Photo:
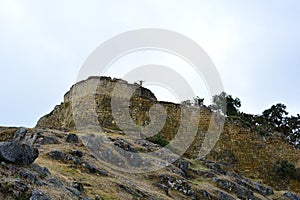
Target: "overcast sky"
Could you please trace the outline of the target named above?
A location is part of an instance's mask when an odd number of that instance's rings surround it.
[[[62,102],[64,94],[76,80],[80,68],[87,57],[96,47],[109,38],[120,33],[140,28],[160,28],[172,30],[185,35],[199,44],[209,55],[218,69],[226,92],[240,98],[242,102],[241,110],[255,114],[261,113],[265,109],[278,102],[286,104],[291,114],[300,113],[300,94],[299,90],[300,82],[300,1],[277,0],[263,1],[204,1],[154,0],[118,1],[114,0],[100,1],[34,1],[0,0],[0,7],[0,98],[0,125],[34,126],[39,118],[52,110],[54,106]]]

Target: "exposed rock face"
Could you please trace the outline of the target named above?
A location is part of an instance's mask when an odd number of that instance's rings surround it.
[[[20,165],[27,165],[33,163],[36,158],[38,157],[39,153],[38,149],[34,148],[31,147],[25,144],[19,144],[15,142],[1,142],[0,145],[0,160],[2,161],[9,162]]]

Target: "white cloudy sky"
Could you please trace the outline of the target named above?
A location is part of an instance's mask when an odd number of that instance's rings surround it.
[[[300,81],[300,2],[296,0],[244,1],[208,1],[190,0],[186,1],[172,0],[133,0],[123,1],[119,0],[95,1],[42,1],[0,0],[0,90],[1,95],[0,104],[0,125],[34,126],[39,117],[51,111],[54,106],[63,100],[63,95],[75,81],[82,64],[90,53],[103,42],[113,36],[126,31],[141,28],[158,28],[169,29],[185,35],[198,43],[209,55],[214,62],[221,76],[226,92],[239,97],[242,101],[242,110],[248,112],[256,114],[275,103],[281,102],[287,105],[289,111],[293,114],[300,113],[300,95],[299,91]]]

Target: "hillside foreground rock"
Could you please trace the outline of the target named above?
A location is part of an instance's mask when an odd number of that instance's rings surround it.
[[[98,80],[100,84],[96,88],[95,97],[96,107],[97,119],[104,133],[119,151],[115,151],[110,155],[120,159],[128,152],[154,152],[160,149],[174,138],[177,132],[180,120],[180,105],[167,102],[159,102],[151,91],[139,86],[130,101],[130,113],[133,120],[138,126],[144,126],[150,123],[149,108],[156,103],[164,106],[168,113],[165,125],[159,132],[159,137],[145,138],[131,137],[115,123],[110,106],[112,92],[117,80],[106,77],[92,77],[85,81],[78,83],[66,94],[63,103],[55,107],[53,111],[40,119],[35,128],[0,127],[0,146],[11,148],[24,148],[23,154],[12,154],[9,159],[1,159],[0,172],[0,199],[161,199],[300,199],[300,180],[294,179],[278,180],[271,172],[272,166],[279,160],[285,160],[300,168],[300,152],[277,135],[264,137],[252,130],[237,119],[227,118],[221,135],[216,145],[206,157],[197,158],[198,152],[207,130],[212,112],[206,107],[201,108],[201,121],[196,121],[198,128],[196,137],[184,155],[175,162],[159,170],[143,173],[133,173],[116,170],[97,158],[86,146],[80,138],[74,118],[73,106],[79,106],[72,104],[72,89],[78,86],[84,89],[89,80]],[[28,162],[18,160],[20,155],[25,159],[28,152],[32,154]],[[128,160],[122,165],[138,165]],[[111,151],[100,146],[103,154]],[[82,113],[82,117],[90,117],[89,112]],[[123,80],[123,84],[134,87]],[[38,158],[36,153],[38,149]]]
[[[1,142],[0,145],[0,161],[10,162],[15,164],[22,165],[28,165],[34,162],[34,160],[38,157],[39,153],[37,148],[32,148],[28,145],[24,144],[19,144],[15,142]]]

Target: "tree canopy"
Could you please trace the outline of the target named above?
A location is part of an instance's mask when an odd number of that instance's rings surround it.
[[[229,117],[236,117],[232,119],[238,119],[242,121],[245,125],[255,131],[256,131],[262,135],[271,135],[276,132],[280,132],[283,138],[291,144],[293,144],[296,148],[300,149],[300,115],[294,116],[288,116],[287,107],[283,103],[278,103],[263,111],[262,114],[254,115],[241,112],[238,110],[241,106],[241,101],[238,97],[234,98],[232,96],[223,92],[218,95],[213,96],[212,103],[209,107],[212,111],[220,112]],[[181,103],[187,106],[194,106],[199,107],[204,106],[204,99],[198,96],[191,100],[187,100]]]
[[[268,124],[273,124],[278,128],[279,128],[284,125],[283,122],[284,117],[289,113],[286,110],[286,106],[283,104],[279,103],[275,105],[270,106],[272,107],[264,111],[263,112],[262,114],[263,116],[266,120]]]
[[[212,110],[224,112],[222,113],[225,114],[228,116],[236,116],[239,114],[239,110],[238,110],[241,106],[241,102],[239,98],[234,98],[230,95],[229,95],[224,92],[223,92],[218,95],[213,96],[213,101],[211,106],[210,104],[210,107]]]

